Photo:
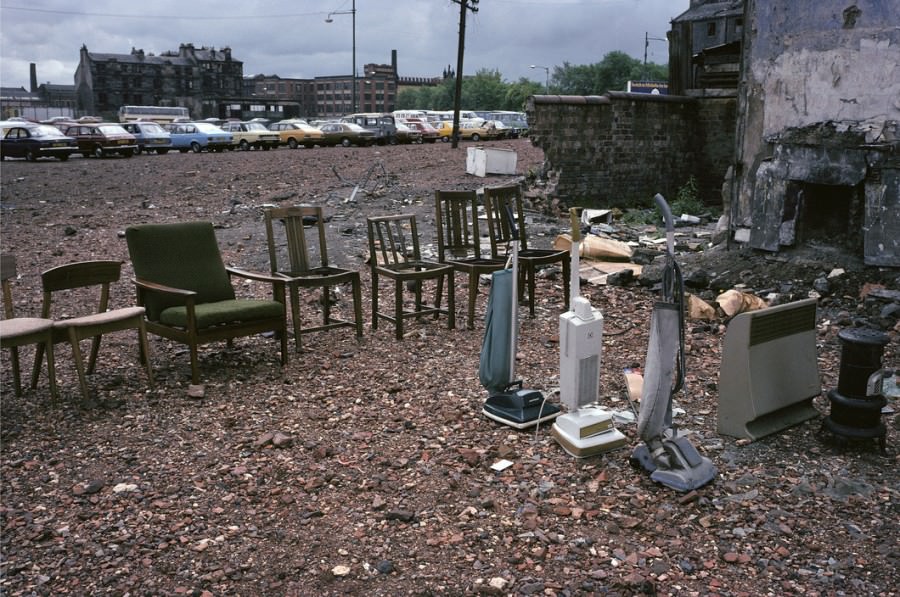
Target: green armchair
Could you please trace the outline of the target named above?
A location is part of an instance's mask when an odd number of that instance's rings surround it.
[[[285,282],[283,278],[226,267],[223,262],[211,222],[184,222],[186,223],[136,225],[126,229],[126,240],[134,271],[138,305],[146,309],[146,327],[149,332],[190,346],[192,384],[199,384],[198,345],[226,339],[230,345],[233,338],[273,331],[280,342],[282,366],[288,363]],[[272,284],[274,300],[236,299],[231,276]]]

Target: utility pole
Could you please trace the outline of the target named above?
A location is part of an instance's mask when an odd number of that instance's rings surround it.
[[[477,5],[480,0],[452,0],[460,5],[458,56],[454,103],[454,112],[452,136],[452,148],[456,149],[458,146],[459,132],[459,115],[461,108],[461,98],[463,66],[465,31],[466,11],[471,10],[474,15],[478,10]]]
[[[659,41],[669,41],[666,39],[654,37],[649,37],[649,33],[645,31],[645,44],[643,64],[644,76],[645,80],[649,78],[647,67],[647,58],[649,42],[650,40]]]

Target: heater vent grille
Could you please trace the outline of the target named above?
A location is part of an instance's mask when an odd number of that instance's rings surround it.
[[[599,386],[599,354],[594,354],[590,356],[579,360],[578,365],[577,405],[582,405],[594,402],[597,398]]]
[[[750,346],[761,344],[810,330],[815,329],[816,304],[809,305],[787,310],[759,315],[752,319],[749,341]]]

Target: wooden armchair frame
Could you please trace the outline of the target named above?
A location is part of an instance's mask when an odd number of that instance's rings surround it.
[[[146,327],[149,332],[189,346],[192,384],[199,384],[198,345],[226,339],[230,347],[234,338],[272,331],[280,340],[282,366],[288,363],[285,293],[285,277],[256,273],[224,266],[211,222],[187,222],[171,224],[147,224],[126,228],[126,238],[136,277],[133,282],[136,289],[138,305],[146,308]],[[274,300],[236,299],[231,277],[271,284]]]
[[[61,265],[45,271],[41,274],[43,293],[42,316],[49,319],[52,314],[53,297],[64,291],[99,288],[99,301],[94,312],[66,319],[54,319],[53,342],[58,343],[66,341],[70,344],[79,382],[82,397],[86,402],[90,396],[85,375],[93,373],[97,364],[102,335],[127,330],[136,330],[138,334],[138,356],[147,373],[149,387],[155,387],[150,360],[150,352],[144,322],[144,308],[133,306],[109,310],[110,285],[120,280],[122,262],[111,260],[94,260]],[[39,345],[32,375],[32,388],[37,385],[44,348]],[[80,344],[85,339],[92,339],[87,369],[85,370]]]

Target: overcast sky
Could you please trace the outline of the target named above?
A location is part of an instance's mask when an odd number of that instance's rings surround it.
[[[242,61],[244,76],[263,74],[294,78],[349,74],[352,62],[352,0],[163,0],[128,2],[109,0],[0,0],[0,85],[29,88],[29,63],[36,63],[38,83],[73,84],[81,45],[96,53],[129,53],[133,47],[154,54],[177,49],[181,43],[217,48],[231,47],[233,59]],[[543,84],[546,74],[543,68],[531,69],[532,64],[548,67],[597,63],[610,51],[621,51],[643,61],[646,36],[664,39],[672,19],[688,9],[689,0],[480,0],[477,14],[468,13],[463,74],[473,74],[481,69],[498,70],[505,82],[516,82],[521,76]],[[456,69],[459,13],[459,5],[449,0],[356,0],[356,61],[358,74],[367,63],[390,64],[392,50],[397,50],[399,76],[438,77],[448,65]],[[667,42],[649,39],[648,62],[667,63]],[[325,23],[329,12],[349,12],[332,15],[333,23]]]

